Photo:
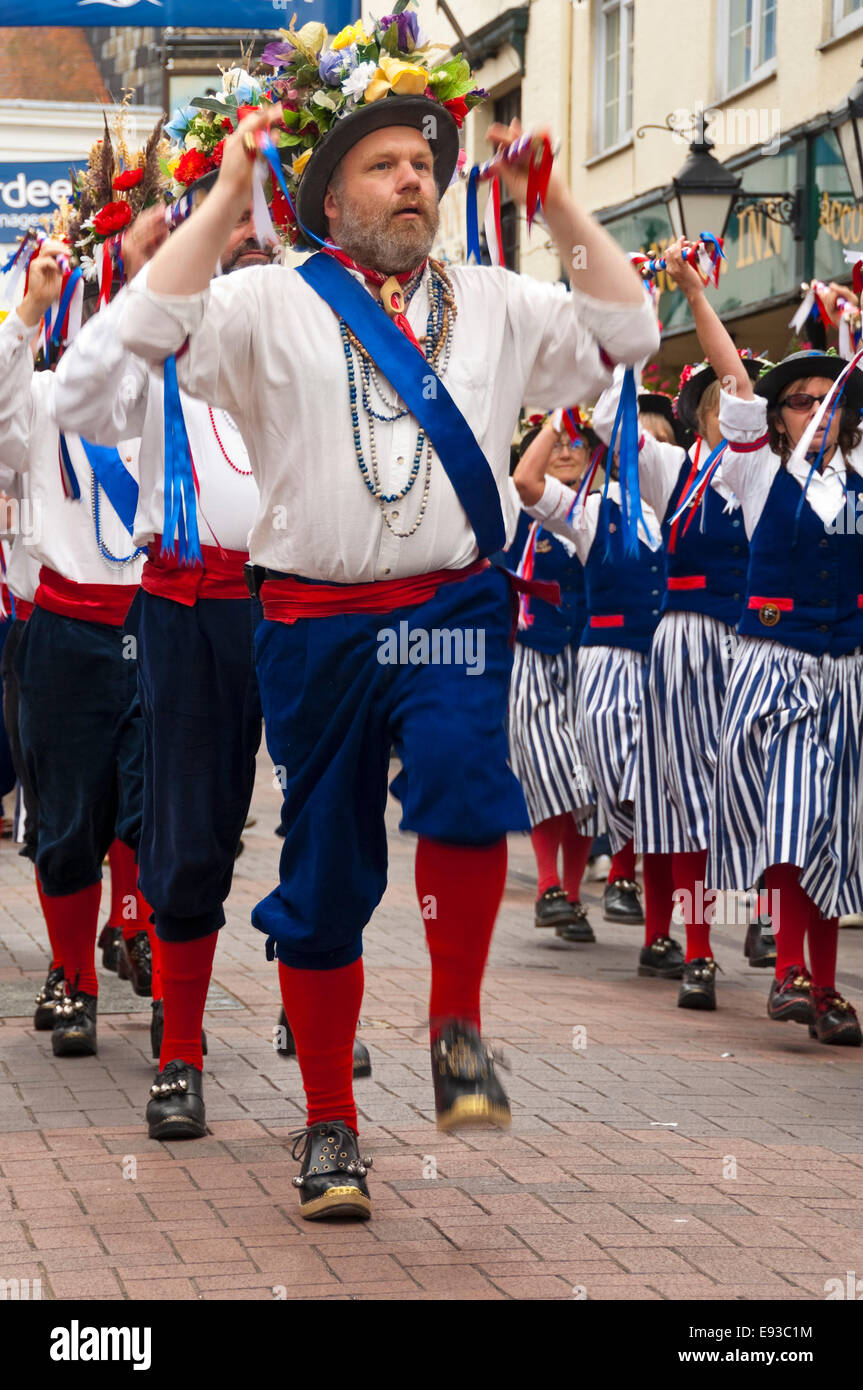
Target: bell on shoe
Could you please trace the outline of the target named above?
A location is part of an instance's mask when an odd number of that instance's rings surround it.
[[[812,992],[814,1007],[814,1021],[809,1023],[809,1035],[824,1043],[859,1047],[863,1042],[859,1021],[853,1006],[834,989],[812,986]]]
[[[493,1051],[484,1045],[474,1024],[453,1022],[443,1029],[431,1046],[432,1069],[437,1127],[446,1131],[465,1125],[494,1125],[506,1128],[511,1122],[510,1102],[495,1072],[495,1061]]]
[[[333,1217],[367,1219],[372,1212],[366,1177],[373,1160],[359,1155],[357,1134],[340,1119],[315,1123],[294,1134],[292,1157],[301,1163],[301,1173],[291,1181],[300,1191],[300,1215],[307,1220],[327,1219]]]
[[[678,1007],[695,1010],[712,1011],[716,1010],[716,992],[715,977],[718,966],[715,960],[711,958],[696,958],[685,963],[683,972],[682,981],[677,1001]]]
[[[644,924],[644,912],[640,901],[641,887],[633,880],[621,878],[609,883],[604,891],[602,903],[605,920],[632,925]]]
[[[792,965],[785,972],[781,980],[773,978],[767,1002],[767,1015],[775,1021],[793,1021],[808,1025],[815,1022],[815,1013],[812,995],[811,978],[804,965]]]
[[[157,1140],[197,1138],[207,1134],[202,1071],[180,1059],[173,1059],[159,1072],[150,1090],[150,1099],[145,1110],[149,1137]]]
[[[744,954],[751,968],[775,968],[777,956],[775,937],[772,932],[772,919],[765,914],[760,914],[756,920],[748,924],[744,946]]]
[[[639,955],[639,961],[637,973],[640,976],[679,979],[683,976],[685,958],[679,943],[669,937],[658,937],[648,946],[642,948]]]
[[[146,931],[139,931],[130,939],[123,939],[118,962],[117,973],[120,978],[130,980],[135,994],[140,997],[150,997],[152,993],[152,956],[149,938]]]
[[[574,921],[572,907],[568,900],[564,891],[560,885],[553,885],[544,891],[535,904],[535,925],[538,929],[570,924]]]
[[[280,1012],[280,1016],[275,1039],[275,1047],[280,1056],[289,1058],[297,1056],[296,1044],[283,1007]],[[353,1069],[352,1074],[354,1079],[372,1076],[372,1071],[370,1057],[368,1050],[362,1042],[355,1037],[353,1047]]]
[[[106,924],[101,930],[98,940],[98,946],[102,951],[102,964],[104,969],[116,973],[118,969],[119,959],[122,948],[122,928],[116,927]]]
[[[579,943],[595,943],[596,939],[594,932],[589,922],[586,908],[579,902],[574,902],[570,900],[569,905],[572,910],[573,916],[572,922],[555,927],[555,935],[568,942]]]
[[[54,1008],[54,1023],[52,1031],[52,1049],[55,1056],[95,1055],[97,1051],[96,1022],[97,1018],[97,996],[77,991],[56,1000]]]
[[[59,966],[49,970],[44,984],[35,998],[35,1006],[33,1024],[34,1029],[38,1031],[48,1031],[53,1029],[55,1022],[55,1005],[63,998],[65,991],[63,966]]]
[[[163,1003],[161,999],[152,1003],[151,1023],[150,1027],[151,1047],[151,1054],[157,1060],[160,1056],[164,1031],[164,1012]],[[206,1033],[202,1027],[201,1038],[202,1055],[206,1056],[208,1051]]]

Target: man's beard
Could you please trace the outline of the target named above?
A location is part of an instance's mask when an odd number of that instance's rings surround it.
[[[342,200],[340,208],[339,241],[341,248],[359,265],[389,275],[411,271],[426,259],[434,242],[439,223],[439,206],[418,196],[401,198],[395,207],[369,208],[367,204]],[[406,207],[417,207],[418,219],[406,221],[395,215]]]
[[[222,273],[227,274],[236,269],[241,268],[238,264],[243,257],[256,253],[266,258],[265,262],[255,259],[253,264],[271,264],[278,248],[270,246],[261,248],[256,238],[250,237],[235,248],[228,260],[222,262]]]

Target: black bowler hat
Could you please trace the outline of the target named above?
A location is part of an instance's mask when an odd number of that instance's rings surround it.
[[[769,404],[775,405],[785,387],[795,381],[818,377],[835,381],[848,364],[847,360],[835,354],[812,350],[805,350],[792,354],[759,378],[755,393],[767,399]],[[863,408],[863,374],[855,367],[847,376],[842,389],[843,405],[859,410]]]
[[[715,370],[710,363],[704,362],[694,368],[686,381],[682,384],[676,401],[678,417],[686,428],[696,434],[698,433],[697,408],[702,396],[709,385],[717,379]],[[757,382],[765,368],[771,366],[766,360],[754,357],[740,357],[751,381]]]
[[[639,414],[650,413],[658,415],[665,419],[669,424],[673,433],[675,441],[680,447],[686,447],[688,432],[680,420],[675,416],[672,399],[668,395],[658,392],[640,392],[637,401]]]

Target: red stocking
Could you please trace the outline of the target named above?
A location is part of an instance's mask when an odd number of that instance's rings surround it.
[[[363,994],[364,978],[362,957],[348,965],[332,970],[298,969],[279,963],[279,977],[284,1009],[295,1041],[307,1104],[307,1124],[311,1126],[321,1121],[340,1119],[357,1132],[357,1114],[353,1094],[353,1047]]]
[[[38,872],[34,864],[35,880],[37,893],[45,921],[51,949],[51,970],[57,969],[62,964],[60,947],[59,942],[55,937],[49,914],[46,910],[46,902]]]
[[[571,815],[566,818],[562,839],[563,853],[563,885],[568,901],[579,902],[582,877],[589,857],[592,844],[592,836],[581,835],[574,819]]]
[[[710,939],[710,923],[704,920],[706,914],[703,905],[704,883],[707,859],[707,849],[690,852],[675,852],[672,857],[672,875],[675,893],[682,894],[686,929],[686,962],[696,959],[712,958]]]
[[[611,868],[608,877],[608,883],[611,884],[619,879],[635,880],[635,856],[633,839],[630,839],[612,858]]]
[[[769,892],[774,934],[777,946],[776,979],[780,980],[790,967],[805,967],[804,943],[813,912],[813,904],[799,885],[799,869],[790,863],[769,866],[765,873],[766,888]]]
[[[670,854],[643,854],[643,870],[645,901],[645,946],[650,946],[654,940],[668,935],[671,913],[673,905],[673,885],[671,863],[672,858]]]
[[[77,990],[94,996],[99,993],[95,965],[95,946],[102,887],[101,880],[76,893],[55,897],[44,895],[42,900],[51,941],[55,942],[63,968],[68,993]]]
[[[807,935],[807,942],[813,986],[823,989],[835,990],[835,984],[838,938],[838,917],[827,919],[820,918],[816,910],[811,917]]]
[[[133,850],[122,841],[115,839],[109,848],[108,855],[111,874],[111,908],[107,925],[122,928],[124,940],[131,940],[137,932],[146,929],[146,917],[142,920],[139,914],[139,899],[137,891],[138,870]]]
[[[187,942],[160,941],[158,946],[164,1014],[164,1029],[160,1060],[160,1070],[171,1060],[182,1060],[200,1070],[203,1066],[201,1035],[204,1012],[218,934],[214,932],[206,936]]]
[[[537,900],[541,897],[546,890],[560,883],[558,868],[558,855],[564,828],[562,823],[566,819],[562,814],[539,822],[531,831],[531,840],[537,864]]]

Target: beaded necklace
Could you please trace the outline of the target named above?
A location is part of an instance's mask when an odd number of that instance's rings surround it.
[[[375,431],[375,421],[392,424],[408,415],[410,410],[387,398],[375,362],[341,317],[339,323],[347,370],[354,449],[360,473],[366,486],[380,507],[385,524],[397,538],[404,539],[415,533],[422,522],[427,508],[431,480],[432,445],[421,425],[418,430],[413,459],[406,484],[397,493],[383,493],[378,466]],[[451,282],[439,262],[429,261],[429,309],[423,346],[427,362],[441,375],[446,371],[450,356],[452,326],[458,313]],[[408,497],[419,475],[425,453],[425,464],[422,496],[416,519],[407,531],[396,530],[385,508]],[[358,397],[367,416],[369,437],[369,463],[365,461],[359,425]],[[422,271],[404,286],[405,299],[409,302],[421,282]],[[376,410],[372,400],[373,390],[381,408]],[[360,392],[357,388],[357,362],[359,366]]]
[[[248,477],[252,475],[252,469],[245,470],[239,467],[231,458],[225,448],[217,428],[212,407],[208,406],[209,417],[214,434],[220,450],[223,456],[233,471],[242,476]],[[236,425],[227,412],[223,412],[227,420],[234,428],[239,433]]]
[[[103,542],[101,532],[101,521],[99,496],[100,486],[91,468],[92,480],[91,503],[92,514],[97,544],[102,558],[110,565],[122,567],[132,562],[140,556],[146,553],[146,547],[137,547],[132,553],[125,557],[117,557],[110,552]]]

